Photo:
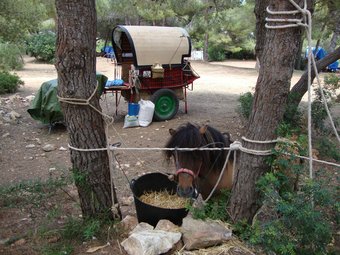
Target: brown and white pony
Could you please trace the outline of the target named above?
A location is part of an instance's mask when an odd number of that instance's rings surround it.
[[[228,152],[227,150],[200,150],[186,151],[180,150],[170,151],[165,151],[165,157],[169,162],[172,157],[175,163],[176,169],[175,179],[178,181],[177,192],[179,196],[188,197],[195,197],[201,192],[203,199],[207,198],[218,180],[226,160]],[[169,148],[218,148],[229,147],[232,142],[230,139],[230,135],[226,133],[222,134],[221,132],[210,126],[206,125],[200,127],[190,123],[180,126],[177,130],[169,129],[171,136],[164,147]],[[233,154],[231,154],[227,163],[222,177],[216,189],[216,193],[222,189],[231,189],[233,180]]]

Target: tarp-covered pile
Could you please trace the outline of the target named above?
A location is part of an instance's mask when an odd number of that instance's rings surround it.
[[[58,83],[57,78],[43,83],[40,88],[31,104],[31,105],[27,111],[33,119],[41,121],[44,124],[52,124],[60,122],[63,122],[64,118],[57,96],[57,87]],[[99,91],[101,94],[108,78],[104,75],[100,74],[97,74],[97,80],[99,84]]]

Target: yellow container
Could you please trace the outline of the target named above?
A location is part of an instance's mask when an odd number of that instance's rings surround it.
[[[151,68],[152,72],[152,78],[164,78],[164,69],[159,63],[155,63]]]

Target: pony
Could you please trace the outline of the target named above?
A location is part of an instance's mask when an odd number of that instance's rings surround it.
[[[231,190],[233,182],[233,155],[231,152],[225,169],[223,169],[228,154],[228,150],[194,150],[188,151],[176,150],[168,150],[164,152],[166,158],[169,163],[173,158],[176,168],[176,174],[172,176],[177,182],[177,192],[178,196],[196,198],[200,192],[203,199],[207,199],[217,183],[216,193],[222,189],[227,189]],[[176,129],[168,129],[171,135],[165,146],[167,148],[220,148],[229,147],[232,142],[229,133],[223,133],[208,125],[199,126],[191,123],[187,123]],[[222,170],[224,170],[222,177],[217,185]]]

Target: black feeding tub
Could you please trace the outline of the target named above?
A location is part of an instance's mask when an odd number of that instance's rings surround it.
[[[182,223],[182,219],[188,214],[188,210],[186,208],[172,209],[160,208],[143,202],[138,198],[146,192],[158,192],[166,190],[171,194],[175,194],[177,185],[174,181],[169,180],[167,176],[161,173],[156,172],[146,174],[136,179],[131,181],[131,188],[133,193],[137,216],[139,222],[145,222],[151,225],[156,226],[159,220],[164,219],[169,220],[175,224],[180,226]]]

